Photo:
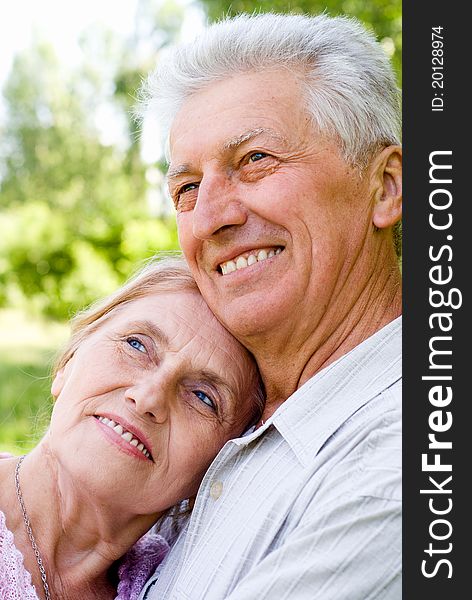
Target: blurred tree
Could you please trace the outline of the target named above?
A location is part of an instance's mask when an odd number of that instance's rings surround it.
[[[134,31],[128,39],[123,41],[121,57],[117,64],[117,68],[114,79],[115,90],[114,95],[118,103],[123,107],[128,118],[128,125],[131,138],[136,140],[139,134],[136,122],[132,117],[132,113],[136,100],[136,93],[140,86],[142,80],[153,67],[160,50],[177,38],[185,16],[185,8],[174,0],[138,0],[134,23]]]
[[[0,141],[0,156],[2,164],[0,187],[0,288],[0,301],[20,297],[31,298],[40,310],[55,317],[64,317],[112,289],[134,268],[136,261],[147,257],[157,250],[178,247],[174,221],[156,220],[151,217],[147,203],[145,167],[139,157],[136,138],[132,133],[122,107],[112,103],[116,89],[113,82],[114,72],[106,73],[102,65],[117,65],[116,58],[110,60],[115,40],[95,34],[100,43],[92,48],[93,60],[86,61],[77,69],[65,68],[46,44],[39,44],[17,57],[4,90],[7,116]],[[114,112],[115,122],[122,123],[121,139],[113,144],[105,138],[101,119],[109,118],[107,112]],[[133,236],[141,241],[133,245]],[[83,40],[84,49],[91,42]]]
[[[356,17],[366,25],[374,30],[378,38],[382,42],[386,52],[390,55],[398,77],[399,82],[401,82],[401,52],[402,48],[401,25],[402,5],[401,0],[292,0],[288,1],[282,0],[201,0],[206,9],[211,20],[219,19],[224,15],[233,15],[243,12],[273,12],[317,14],[325,11],[332,16],[344,14]]]

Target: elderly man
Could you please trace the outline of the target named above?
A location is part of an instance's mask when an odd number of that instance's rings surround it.
[[[253,430],[227,444],[213,463],[202,484],[191,517],[166,560],[141,594],[141,599],[332,600],[400,599],[401,595],[401,357],[401,281],[396,252],[396,227],[401,215],[401,151],[399,145],[399,102],[394,76],[380,46],[357,22],[343,18],[261,15],[224,21],[208,28],[193,44],[176,48],[148,82],[148,109],[161,116],[170,128],[169,188],[175,205],[181,246],[204,297],[221,322],[255,355],[266,388],[267,402],[263,418]]]

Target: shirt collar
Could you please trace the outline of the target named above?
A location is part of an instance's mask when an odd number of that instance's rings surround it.
[[[234,441],[239,445],[246,445],[264,433],[272,424],[284,438],[304,467],[310,462],[331,435],[354,413],[385,389],[401,378],[401,316],[393,321],[311,378],[281,405],[262,427]]]

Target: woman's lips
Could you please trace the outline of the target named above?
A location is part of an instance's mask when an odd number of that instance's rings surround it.
[[[149,450],[141,439],[141,436],[134,431],[133,432],[126,428],[126,424],[121,424],[117,420],[110,417],[99,415],[94,415],[94,418],[103,426],[104,432],[113,437],[109,438],[116,440],[122,448],[129,450],[132,454],[149,460],[153,460]]]

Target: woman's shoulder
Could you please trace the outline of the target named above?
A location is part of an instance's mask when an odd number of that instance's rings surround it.
[[[31,575],[24,567],[22,553],[15,547],[13,533],[8,530],[4,513],[0,510],[0,598],[7,600],[39,600],[31,580]]]
[[[152,533],[148,533],[135,543],[133,547],[129,550],[123,558],[119,567],[118,572],[119,579],[117,600],[136,600],[144,585],[167,554],[169,550],[169,545],[165,539],[160,535]]]

